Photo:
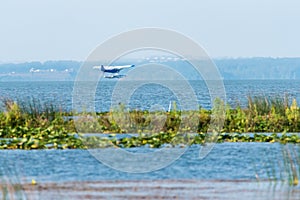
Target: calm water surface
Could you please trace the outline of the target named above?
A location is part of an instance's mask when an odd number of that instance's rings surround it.
[[[43,181],[47,182],[52,181],[88,181],[111,180],[131,180],[164,179],[190,179],[235,180],[280,179],[286,179],[287,174],[283,173],[285,168],[282,155],[283,148],[290,148],[300,152],[299,146],[264,143],[222,143],[215,146],[205,159],[199,159],[199,155],[200,145],[194,145],[188,148],[186,152],[177,160],[169,166],[162,169],[148,173],[143,173],[137,174],[121,172],[106,166],[97,160],[86,150],[35,150],[30,151],[22,150],[0,150],[0,165],[2,168],[2,173],[12,177],[16,181],[31,181],[32,177],[40,182]],[[154,149],[143,148],[136,148],[129,151],[143,152],[152,151]]]
[[[8,97],[8,98],[25,100],[29,98],[36,98],[43,102],[50,102],[57,105],[62,109],[71,110],[72,108],[72,99],[74,82],[0,82],[0,98]],[[241,80],[237,81],[231,80],[225,80],[224,83],[226,95],[226,101],[235,107],[239,101],[242,106],[246,106],[247,98],[246,98],[248,94],[255,95],[278,96],[283,97],[285,93],[292,98],[294,97],[300,102],[300,80]],[[150,109],[152,105],[159,104],[167,111],[170,101],[177,101],[176,96],[167,88],[163,86],[155,84],[147,84],[136,89],[130,99],[129,105],[131,108],[146,109]],[[108,111],[111,105],[111,96],[117,81],[105,81],[98,85],[94,100],[96,109],[98,111]],[[199,105],[205,108],[211,108],[211,102],[209,93],[204,81],[189,81],[197,97]],[[180,88],[180,82],[173,82],[176,87]],[[185,100],[188,101],[190,97],[186,97]]]

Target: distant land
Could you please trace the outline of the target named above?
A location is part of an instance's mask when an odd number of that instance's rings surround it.
[[[213,60],[218,68],[224,80],[262,79],[300,79],[300,58],[274,58],[259,57],[255,58],[237,58],[215,59]],[[83,62],[75,61],[48,61],[43,63],[39,62],[9,63],[0,63],[0,81],[71,81],[75,80],[78,70]],[[176,63],[177,68],[180,67],[180,63],[184,61],[155,57],[155,59],[149,58],[146,60],[140,60],[130,61],[130,64],[141,64],[147,62],[165,62],[166,65]],[[193,73],[186,75],[192,79],[193,79]]]
[[[0,81],[71,81],[75,79],[78,69],[80,68],[81,62],[75,61],[48,61],[43,63],[39,62],[27,62],[15,64],[16,63],[5,63],[0,64]]]

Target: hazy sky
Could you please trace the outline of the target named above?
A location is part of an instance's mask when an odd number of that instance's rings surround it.
[[[108,0],[104,1],[94,0],[25,0],[9,0],[0,2],[0,61],[5,62],[12,61],[16,62],[23,61],[67,60],[65,59],[84,60],[94,48],[113,35],[136,28],[147,27],[156,27],[172,29],[188,36],[204,47],[211,57],[245,57],[260,56],[283,57],[300,57],[300,0],[294,0],[187,0],[183,1],[167,0]]]

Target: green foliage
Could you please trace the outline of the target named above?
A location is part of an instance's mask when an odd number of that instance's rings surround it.
[[[53,106],[42,105],[35,100],[30,101],[26,103],[15,102],[8,99],[3,99],[3,105],[5,105],[5,110],[0,113],[0,149],[48,149],[53,148],[57,149],[74,148],[82,148],[84,147],[81,140],[71,133],[74,132],[73,125],[68,121],[64,120],[62,112],[55,110]]]
[[[151,148],[158,148],[162,146],[180,146],[182,147],[193,144],[198,144],[202,145],[206,143],[206,138],[210,136],[204,133],[200,133],[194,134],[191,133],[181,134],[173,132],[160,132],[162,133],[150,134],[139,134],[138,136],[119,138],[112,136],[108,137],[95,137],[97,136],[87,137],[83,138],[84,142],[88,148],[102,148],[115,146],[123,148],[130,148],[134,147],[147,146]],[[217,142],[221,143],[222,142],[267,142],[272,143],[277,142],[285,144],[288,143],[300,143],[300,139],[299,135],[295,134],[289,134],[291,135],[283,134],[252,134],[254,135],[235,133],[222,133],[218,135]]]
[[[231,108],[228,104],[226,107],[226,117],[225,119],[223,132],[246,132],[248,131],[247,126],[247,118],[246,113],[242,110],[240,106],[239,106],[235,109],[231,109]]]
[[[5,149],[40,149],[55,148],[59,149],[72,148],[86,148],[84,141],[88,144],[92,144],[99,139],[90,138],[89,140],[74,135],[74,133],[139,133],[139,137],[128,138],[119,140],[111,138],[108,140],[102,141],[99,147],[107,146],[108,143],[123,147],[133,147],[145,145],[149,145],[152,147],[158,147],[165,143],[173,145],[194,143],[201,144],[206,141],[208,133],[217,132],[216,137],[218,142],[270,142],[293,143],[300,143],[299,137],[293,134],[271,135],[256,134],[250,137],[249,134],[239,134],[250,132],[256,133],[261,132],[277,133],[282,132],[300,132],[300,110],[295,99],[289,104],[285,98],[248,97],[248,108],[243,108],[239,106],[232,108],[219,99],[215,99],[213,110],[208,110],[201,108],[196,111],[182,111],[176,109],[176,103],[170,112],[157,111],[129,110],[122,104],[117,108],[109,112],[95,113],[81,112],[83,113],[67,112],[63,112],[52,105],[42,104],[36,100],[32,100],[25,102],[14,102],[7,99],[3,100],[3,104],[6,108],[0,114],[0,148]]]

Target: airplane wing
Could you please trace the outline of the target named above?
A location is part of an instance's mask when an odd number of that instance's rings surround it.
[[[134,65],[121,65],[117,66],[104,66],[102,67],[106,70],[120,70],[128,68],[134,67]],[[94,66],[93,69],[101,69],[102,66]]]
[[[135,65],[121,65],[119,66],[105,66],[103,67],[107,70],[114,70],[112,69],[120,70],[132,67]]]

